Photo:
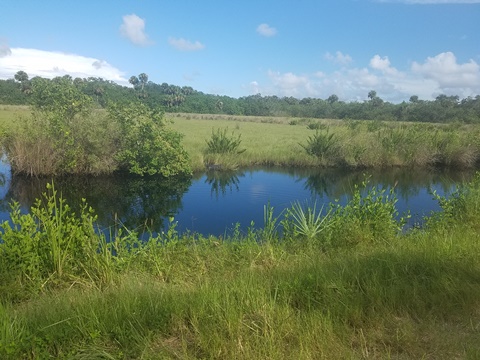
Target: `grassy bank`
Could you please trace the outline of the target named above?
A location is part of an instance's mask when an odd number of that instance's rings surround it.
[[[174,121],[169,127],[184,135],[182,143],[190,157],[191,166],[194,171],[201,171],[212,165],[228,169],[258,165],[274,165],[303,167],[336,166],[364,168],[373,167],[378,168],[394,166],[423,167],[442,166],[462,168],[477,168],[480,161],[480,126],[461,124],[404,123],[373,121],[339,120],[319,120],[300,118],[228,116],[224,115],[166,114],[166,119]],[[101,150],[101,156],[89,156],[96,163],[89,166],[97,172],[107,171],[109,163],[105,154],[113,151],[107,143],[100,146],[103,139],[110,138],[104,134],[111,127],[101,110],[96,115],[101,131],[94,131],[94,125],[82,126],[78,128],[89,129],[87,139]],[[208,153],[207,142],[212,136],[212,132],[226,128],[235,136],[241,135],[241,148],[246,150],[241,153]],[[28,114],[28,109],[4,106],[0,110],[0,133],[5,140],[7,135],[15,137],[18,130],[18,126]]]
[[[323,214],[297,204],[281,215],[266,206],[264,229],[232,233],[226,238],[205,238],[195,235],[177,236],[174,219],[169,230],[146,243],[138,242],[135,234],[123,229],[111,243],[95,233],[95,214],[86,204],[80,214],[73,214],[68,205],[50,188],[26,216],[12,208],[12,225],[3,224],[0,265],[0,357],[5,359],[32,358],[65,358],[266,359],[417,359],[477,359],[480,355],[480,249],[478,218],[480,214],[480,175],[448,199],[439,198],[443,211],[430,217],[424,228],[404,233],[395,216],[395,196],[375,188],[362,198],[360,186],[345,206],[334,205]],[[285,236],[279,236],[279,225]]]
[[[320,166],[371,167],[379,168],[393,166],[427,167],[432,166],[443,166],[469,168],[478,166],[480,158],[480,127],[475,125],[449,124],[397,123],[391,122],[344,120],[321,120],[290,118],[222,116],[217,115],[167,114],[167,118],[173,119],[173,128],[184,135],[183,143],[190,155],[193,169],[204,169],[205,164],[219,164],[229,168],[257,165],[284,165],[301,167]],[[212,130],[226,128],[241,136],[242,142],[241,147],[247,150],[241,154],[205,154],[206,140],[211,138]],[[310,156],[305,148],[311,144],[318,152]]]

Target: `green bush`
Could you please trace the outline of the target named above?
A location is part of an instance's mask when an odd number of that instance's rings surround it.
[[[219,154],[229,154],[234,153],[238,154],[242,153],[247,149],[239,149],[241,142],[241,134],[235,135],[233,130],[230,136],[227,134],[228,128],[221,130],[219,127],[215,132],[212,128],[212,135],[210,139],[206,140],[207,146],[206,153]]]
[[[30,292],[34,293],[52,284],[56,284],[63,281],[104,281],[108,272],[106,262],[112,255],[108,249],[104,236],[97,234],[95,224],[97,218],[92,208],[87,205],[84,198],[78,213],[74,212],[63,197],[59,197],[53,185],[48,184],[42,199],[38,199],[27,214],[22,214],[18,203],[12,202],[10,216],[11,220],[3,222],[0,226],[2,233],[0,237],[0,261],[1,283],[7,286],[17,283],[21,285],[17,289],[18,293],[10,291],[9,296],[13,298],[26,296]]]
[[[299,144],[306,150],[308,154],[316,157],[320,160],[326,160],[334,158],[338,155],[340,148],[338,139],[334,133],[329,133],[328,128],[325,132],[317,130],[313,136],[309,136],[308,140],[306,145]]]
[[[117,104],[110,104],[107,110],[111,120],[119,124],[120,132],[118,142],[118,147],[115,157],[119,162],[119,167],[132,173],[140,175],[149,175],[160,174],[164,177],[190,174],[191,172],[188,154],[181,145],[182,135],[170,129],[166,125],[162,111],[151,109],[147,106],[139,102]]]
[[[116,170],[125,170],[135,174],[144,175],[162,174],[164,177],[191,173],[188,155],[181,145],[182,135],[168,128],[163,116],[163,112],[149,107],[139,102],[110,103],[107,117],[103,112],[93,111],[91,98],[84,94],[69,76],[51,80],[36,78],[32,80],[32,89],[31,100],[33,107],[32,115],[21,122],[18,128],[9,132],[5,143],[5,147],[13,172],[36,176],[41,175],[74,174],[91,174],[110,173]]]

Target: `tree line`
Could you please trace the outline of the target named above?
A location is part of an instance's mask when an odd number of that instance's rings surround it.
[[[441,94],[433,100],[422,100],[413,94],[408,101],[396,104],[381,99],[374,89],[368,93],[368,100],[361,102],[342,102],[335,93],[325,99],[307,97],[300,99],[292,97],[264,96],[259,94],[237,98],[204,93],[187,86],[182,87],[166,83],[158,84],[148,80],[148,74],[142,73],[137,76],[131,76],[129,82],[133,87],[122,86],[114,82],[95,77],[72,79],[68,74],[63,77],[73,82],[80,91],[91,98],[97,107],[104,108],[111,102],[139,100],[152,108],[160,107],[169,112],[239,115],[254,116],[278,116],[315,118],[402,121],[434,122],[441,123],[451,122],[480,123],[480,95],[461,99],[457,96]],[[27,105],[31,103],[32,81],[24,71],[18,71],[12,79],[0,80],[0,104]]]

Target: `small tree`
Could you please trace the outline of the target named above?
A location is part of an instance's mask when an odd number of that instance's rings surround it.
[[[119,162],[120,168],[139,175],[149,175],[160,174],[166,177],[176,175],[190,174],[190,164],[188,155],[181,145],[182,135],[166,127],[162,112],[156,109],[151,109],[147,106],[139,102],[132,102],[119,104],[110,104],[108,108],[109,118],[118,123],[120,127],[119,148],[115,156]]]

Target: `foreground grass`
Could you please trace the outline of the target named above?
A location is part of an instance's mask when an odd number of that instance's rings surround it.
[[[5,359],[32,358],[54,358],[233,359],[453,359],[477,359],[480,355],[480,242],[478,219],[480,212],[480,175],[473,182],[462,188],[448,200],[439,198],[444,211],[431,217],[423,228],[406,233],[398,232],[399,223],[393,218],[395,199],[375,189],[362,199],[356,193],[348,205],[333,208],[318,231],[307,232],[303,223],[291,220],[293,214],[300,218],[309,213],[293,207],[283,220],[267,215],[264,229],[243,234],[237,232],[224,239],[191,235],[179,238],[173,222],[168,231],[147,243],[135,242],[135,233],[119,236],[109,245],[92,232],[94,214],[86,206],[79,217],[72,215],[52,193],[33,209],[47,209],[32,220],[40,226],[35,228],[28,216],[20,216],[13,228],[5,228],[0,249],[3,253],[0,263],[0,357]],[[280,239],[276,227],[281,223],[286,235]],[[116,257],[105,248],[116,250]],[[304,223],[316,223],[315,217]],[[49,216],[48,208],[56,208]]]
[[[480,125],[381,122],[377,121],[333,120],[319,120],[300,118],[262,117],[185,114],[166,114],[166,118],[173,121],[170,127],[184,135],[182,143],[190,156],[191,166],[194,171],[202,171],[211,166],[227,169],[232,169],[258,165],[273,165],[302,167],[335,166],[363,168],[373,167],[378,168],[396,166],[421,167],[442,166],[462,168],[474,168],[480,165]],[[239,154],[213,154],[207,152],[207,141],[212,137],[212,131],[227,128],[242,138],[241,148],[247,150]],[[0,141],[7,134],[15,134],[16,127],[28,114],[28,108],[3,106],[0,110]],[[102,144],[102,131],[96,131],[88,124],[90,142]],[[305,148],[313,142],[313,155],[309,155]],[[99,124],[104,117],[101,110],[96,113]],[[92,167],[105,168],[105,164],[92,164]],[[99,146],[105,151],[105,147]]]

